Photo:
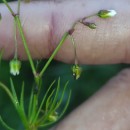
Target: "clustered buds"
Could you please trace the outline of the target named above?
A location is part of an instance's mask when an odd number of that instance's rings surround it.
[[[100,10],[97,15],[101,18],[108,18],[113,17],[118,13],[114,10]]]
[[[19,75],[21,66],[21,62],[20,61],[16,59],[12,59],[10,62],[10,73],[15,76],[18,75]]]
[[[73,75],[76,80],[80,78],[82,72],[82,68],[75,64],[76,65],[73,65],[72,69]]]

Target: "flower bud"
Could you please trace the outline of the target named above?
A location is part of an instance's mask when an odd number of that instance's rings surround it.
[[[81,77],[82,68],[77,65],[74,65],[72,68],[73,75],[76,80],[79,79],[80,75]]]
[[[10,61],[10,73],[15,76],[18,75],[19,75],[20,71],[19,73],[21,66],[21,62],[19,60],[15,59],[14,59]]]
[[[48,120],[52,122],[54,122],[58,120],[58,113],[57,112],[53,112],[55,113],[51,113],[48,117]]]
[[[118,13],[114,10],[100,10],[97,15],[101,18],[108,18],[113,17]]]

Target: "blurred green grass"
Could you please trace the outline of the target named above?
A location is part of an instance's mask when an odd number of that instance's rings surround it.
[[[44,85],[42,90],[43,94],[41,95],[44,95],[44,93],[47,88],[54,79],[58,79],[58,77],[61,77],[61,80],[62,84],[66,84],[64,83],[69,80],[69,86],[72,90],[72,96],[70,105],[67,112],[68,113],[70,112],[79,105],[86,100],[102,87],[106,82],[124,68],[129,67],[129,65],[120,64],[116,65],[96,65],[94,66],[90,65],[82,66],[83,68],[83,72],[80,79],[76,81],[73,77],[72,74],[71,69],[72,65],[70,65],[55,61],[53,61],[50,66],[47,70],[43,78],[43,83]],[[12,77],[14,81],[16,88],[17,91],[20,95],[22,81],[25,81],[25,97],[27,101],[26,102],[28,101],[31,89],[31,87],[33,83],[33,78],[31,70],[28,62],[22,62],[22,68],[20,76],[14,77],[11,76],[9,72],[9,62],[7,61],[2,61],[2,63],[0,69],[0,80],[8,86],[10,87],[9,80],[10,77]],[[5,121],[12,126],[14,126],[18,129],[16,130],[20,130],[24,129],[22,127],[19,119],[16,112],[13,107],[8,97],[3,90],[0,89],[0,113]],[[46,60],[43,60],[39,68],[43,65],[45,64]],[[66,96],[64,100],[64,104],[66,102],[66,98],[68,94],[68,92],[66,92]],[[0,124],[0,130],[4,130],[3,127],[2,128]]]

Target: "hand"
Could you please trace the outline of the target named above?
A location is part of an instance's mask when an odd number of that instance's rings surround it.
[[[117,0],[113,1],[111,0],[107,1],[101,0],[100,2],[96,0],[77,0],[73,1],[67,0],[69,1],[53,2],[38,2],[27,4],[22,4],[21,11],[21,18],[25,34],[26,35],[29,48],[34,59],[35,58],[48,58],[60,40],[63,34],[70,29],[73,23],[78,19],[93,14],[98,11],[102,9],[113,9],[117,11],[117,16],[113,18],[105,20],[101,20],[98,18],[93,18],[89,21],[96,21],[97,25],[98,26],[96,30],[92,30],[79,23],[76,25],[76,29],[74,33],[74,36],[76,40],[77,53],[80,64],[102,64],[125,63],[130,63],[130,49],[129,45],[130,37],[130,4],[129,0]],[[129,125],[130,118],[130,99],[129,101],[130,95],[130,70],[129,69],[123,71],[117,76],[111,80],[96,94],[74,111],[63,121],[56,126],[55,130],[94,130],[111,130],[109,129],[118,130],[130,130],[130,123]],[[1,4],[0,7],[0,11],[3,18],[0,25],[0,48],[4,48],[5,52],[4,57],[6,59],[13,57],[14,51],[13,21],[12,17],[5,6]],[[70,39],[68,38],[63,45],[55,58],[57,60],[64,61],[62,62],[70,63],[74,61],[74,49]],[[20,37],[18,39],[18,54],[19,58],[23,59],[27,59]],[[16,7],[16,2],[10,4],[15,9]]]

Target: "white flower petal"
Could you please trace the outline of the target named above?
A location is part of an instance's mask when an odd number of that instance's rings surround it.
[[[112,17],[116,15],[118,13],[114,10],[108,10],[109,12],[110,17]]]

